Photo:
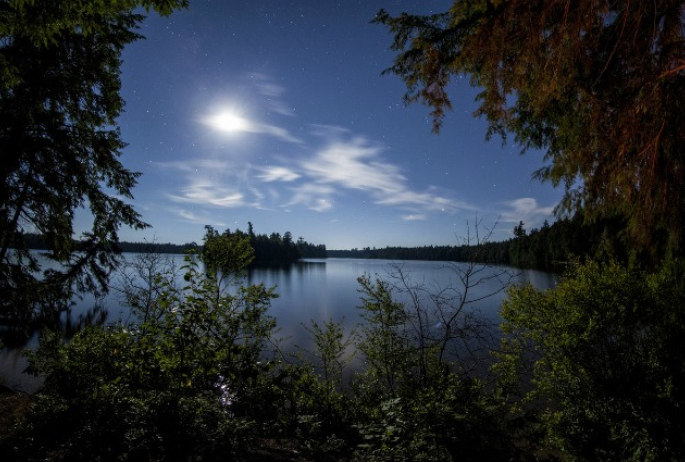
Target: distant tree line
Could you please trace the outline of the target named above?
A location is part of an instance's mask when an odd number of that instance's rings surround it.
[[[625,230],[625,220],[618,216],[591,221],[587,221],[583,212],[579,211],[571,217],[561,219],[550,225],[546,220],[542,227],[527,231],[522,220],[513,230],[513,237],[503,241],[494,242],[490,241],[452,246],[392,247],[343,250],[327,250],[328,258],[359,258],[401,260],[451,261],[476,261],[480,263],[498,264],[552,271],[563,271],[570,256],[587,257],[602,261],[610,260],[628,263],[638,257],[627,250]]]
[[[232,232],[228,229],[222,233],[231,236],[248,236],[252,247],[255,251],[253,266],[281,264],[289,264],[301,258],[327,258],[326,246],[322,244],[312,244],[300,237],[295,242],[290,231],[285,232],[282,236],[277,231],[270,234],[254,234],[252,223],[248,223],[248,232],[246,233],[238,229]],[[195,250],[198,250],[201,246],[195,242],[181,244],[150,242],[129,242],[123,241],[118,243],[118,247],[121,252],[144,253],[182,254]],[[39,250],[49,250],[45,241],[39,234],[27,233],[23,235],[25,248]]]
[[[249,237],[251,245],[255,251],[254,266],[289,264],[302,258],[355,258],[401,260],[446,261],[476,261],[480,263],[498,264],[552,271],[564,271],[570,255],[601,261],[614,261],[630,264],[637,261],[649,261],[649,256],[637,254],[635,250],[629,250],[625,218],[619,215],[591,220],[580,210],[571,217],[563,218],[550,225],[547,221],[539,228],[526,229],[522,220],[513,229],[511,239],[495,242],[487,240],[483,242],[451,246],[389,247],[381,248],[369,247],[346,250],[328,250],[324,244],[312,244],[300,237],[295,242],[290,231],[283,233],[255,234],[252,223],[248,223],[247,233],[238,229],[234,231],[227,229],[223,234]],[[121,252],[182,254],[201,247],[195,242],[180,244],[149,242],[118,242]],[[39,234],[26,233],[23,238],[27,249],[48,250],[45,242]],[[662,250],[654,248],[655,253]]]
[[[194,242],[182,244],[164,243],[144,241],[142,242],[132,242],[120,241],[117,245],[121,252],[140,253],[147,253],[182,254],[198,248],[198,244]],[[33,233],[25,233],[23,236],[24,244],[28,249],[41,250],[48,250],[49,248],[41,235]]]
[[[189,252],[198,247],[196,243],[194,242],[182,244],[165,243],[133,242],[121,242],[120,245],[122,252],[139,253],[148,253],[152,252],[156,253],[173,254],[181,254]]]

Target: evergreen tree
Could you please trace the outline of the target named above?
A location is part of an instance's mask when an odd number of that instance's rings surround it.
[[[449,12],[428,16],[402,15],[392,17],[382,10],[376,18],[394,34],[393,49],[399,53],[389,71],[401,77],[408,86],[407,102],[420,101],[431,107],[435,130],[439,130],[445,111],[453,107],[447,91],[453,78],[470,75],[472,85],[481,89],[475,114],[487,118],[490,135],[512,133],[524,149],[545,149],[547,163],[535,176],[567,187],[562,207],[571,211],[582,207],[591,215],[613,215],[618,211],[629,217],[629,228],[633,241],[652,251],[656,260],[662,252],[676,249],[683,238],[682,224],[685,219],[685,169],[683,164],[685,77],[685,21],[683,0],[617,2],[602,0],[571,2],[564,0],[455,1]]]
[[[125,146],[115,121],[125,105],[120,95],[120,56],[124,46],[142,37],[134,31],[145,17],[137,12],[140,7],[166,14],[187,4],[187,0],[120,0],[108,2],[84,2],[73,0],[42,2],[1,0],[0,5],[0,149],[2,153],[0,170],[0,316],[28,320],[41,300],[52,303],[69,297],[76,282],[78,291],[105,289],[107,273],[117,264],[111,251],[116,250],[120,226],[145,227],[139,215],[125,199],[129,199],[139,174],[127,170],[117,159]],[[36,277],[39,265],[26,249],[21,236],[24,231],[38,233],[49,250],[49,257],[65,269],[47,271],[42,278]],[[92,215],[92,228],[77,241],[73,241],[75,213],[83,207]]]

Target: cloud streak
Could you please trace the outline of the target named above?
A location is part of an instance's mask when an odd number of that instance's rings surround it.
[[[329,134],[323,145],[312,157],[301,162],[302,173],[317,184],[330,185],[345,189],[362,191],[368,193],[375,204],[391,206],[417,211],[455,212],[459,210],[473,210],[474,208],[463,202],[445,196],[430,188],[420,192],[409,187],[407,179],[401,172],[399,167],[381,159],[382,147],[374,145],[364,138],[356,137],[346,141],[340,137],[344,130],[334,127],[327,131],[321,131],[319,126],[319,134]]]
[[[278,114],[291,117],[295,115],[290,106],[281,98],[286,92],[285,88],[273,82],[267,75],[259,73],[250,74],[250,78],[255,81],[255,87],[257,91],[265,99],[265,108],[269,111]]]
[[[204,225],[209,224],[219,227],[224,227],[228,224],[222,221],[217,221],[215,216],[213,216],[207,213],[201,213],[199,214],[193,211],[181,208],[175,208],[170,210],[181,217],[184,221],[195,224],[200,224]]]
[[[179,194],[174,194],[168,195],[173,202],[185,203],[202,204],[225,208],[234,208],[247,205],[243,193],[233,188],[228,188],[213,181],[202,179],[193,179],[190,184],[182,188]]]
[[[335,189],[326,185],[320,185],[307,183],[291,189],[293,193],[292,198],[285,206],[302,205],[311,210],[319,212],[327,211],[333,208],[333,197],[335,193]]]
[[[272,136],[289,143],[300,144],[304,142],[298,138],[291,135],[287,130],[277,126],[265,124],[251,123],[242,131],[254,134],[264,134]]]
[[[518,223],[522,221],[529,227],[536,227],[541,225],[542,221],[550,218],[553,214],[554,206],[540,206],[535,198],[519,198],[505,203],[507,209],[501,213],[501,221],[504,223]]]
[[[408,221],[425,221],[427,218],[427,216],[422,214],[409,214],[411,215],[406,215],[402,217],[403,220]]]
[[[273,182],[277,181],[290,182],[295,181],[302,176],[293,170],[289,168],[280,166],[278,167],[270,167],[262,168],[261,171],[264,172],[256,177],[260,179],[265,182]]]

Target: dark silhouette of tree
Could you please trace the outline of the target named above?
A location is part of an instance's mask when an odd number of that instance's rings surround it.
[[[2,0],[0,4],[0,150],[2,154],[0,171],[0,316],[29,319],[37,303],[67,299],[72,290],[105,290],[106,277],[116,264],[115,252],[120,226],[139,228],[146,226],[137,212],[127,203],[139,174],[127,170],[117,159],[125,145],[115,121],[125,105],[120,95],[120,56],[124,46],[140,38],[135,30],[144,17],[138,10],[139,6],[166,14],[187,4],[186,0],[122,0],[94,5],[74,0],[54,2],[21,2]],[[37,277],[38,263],[26,250],[21,236],[24,231],[38,233],[49,250],[48,257],[57,262],[63,270],[52,269]],[[92,215],[92,228],[74,242],[73,216],[82,207]]]
[[[559,219],[550,226],[547,222],[539,229],[535,228],[527,232],[521,222],[514,229],[514,237],[501,241],[489,241],[482,243],[476,256],[471,255],[469,246],[457,245],[451,246],[395,247],[355,249],[349,250],[326,250],[329,258],[363,258],[397,260],[418,260],[464,262],[475,261],[483,263],[509,265],[521,268],[530,268],[560,272],[564,271],[571,256],[594,259],[598,261],[613,261],[630,264],[634,254],[630,251],[629,242],[625,235],[625,218],[621,216],[608,217],[587,222],[584,211],[580,210],[571,217]]]
[[[326,246],[323,244],[316,245],[305,241],[303,237],[299,237],[296,243],[296,246],[301,257],[302,258],[326,258],[328,257]]]
[[[251,221],[248,225],[248,233],[245,233],[238,229],[233,232],[228,229],[221,235],[228,236],[233,236],[241,238],[247,238],[251,247],[254,249],[254,260],[245,266],[255,266],[288,265],[302,258],[326,258],[326,249],[325,245],[318,245],[310,244],[301,237],[295,242],[290,231],[286,231],[282,236],[277,232],[273,232],[269,235],[263,234],[256,234]],[[210,226],[206,226],[206,231],[205,242],[208,235],[210,238],[219,236],[219,233]]]
[[[524,225],[523,221],[520,221],[518,225],[514,228],[514,237],[518,239],[526,238],[527,234],[527,233],[524,227]]]
[[[394,37],[392,48],[399,53],[388,71],[401,77],[407,85],[407,102],[421,101],[431,108],[435,131],[439,129],[446,111],[453,106],[446,89],[455,77],[469,76],[472,85],[481,89],[475,114],[487,118],[490,136],[512,134],[523,149],[545,149],[547,164],[535,173],[536,177],[567,188],[560,210],[584,209],[588,217],[613,216],[617,211],[628,217],[627,226],[635,245],[651,250],[653,260],[678,248],[683,239],[685,172],[683,157],[685,110],[685,20],[683,0],[612,2],[605,0],[570,2],[563,0],[456,1],[448,12],[426,16],[403,14],[393,17],[381,10],[375,21],[388,27]]]

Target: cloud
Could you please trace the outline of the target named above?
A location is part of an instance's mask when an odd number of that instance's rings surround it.
[[[236,208],[246,206],[263,209],[262,203],[267,196],[250,182],[252,169],[249,163],[232,161],[225,159],[191,159],[193,160],[159,163],[164,168],[182,175],[181,179],[173,178],[167,183],[180,183],[184,185],[166,193],[167,197],[173,202],[220,208]]]
[[[451,197],[451,191],[441,191],[434,187],[429,187],[421,191],[409,187],[407,179],[398,166],[386,161],[382,157],[383,148],[363,137],[353,136],[349,130],[337,126],[311,125],[311,133],[319,142],[319,148],[310,148],[306,144],[302,151],[290,154],[288,158],[281,159],[281,164],[258,168],[253,180],[274,185],[264,192],[251,185],[251,194],[259,205],[265,200],[277,201],[289,194],[289,199],[283,199],[280,208],[300,205],[312,210],[321,212],[331,210],[335,205],[335,198],[348,190],[366,193],[374,204],[407,210],[420,219],[425,219],[426,212],[443,212],[452,213],[462,210],[476,210],[472,206]],[[233,202],[239,206],[244,198],[233,195],[218,197],[207,188],[195,186],[185,191],[184,197],[197,201],[201,198],[212,204],[228,206]],[[279,183],[287,183],[292,185],[283,190]],[[251,180],[246,176],[240,180],[249,184]],[[220,167],[209,162],[210,167]],[[302,154],[310,150],[314,154]]]
[[[377,200],[377,203],[383,205],[413,207],[428,211],[455,212],[459,210],[477,210],[476,208],[461,201],[446,198],[431,192],[420,192],[408,190],[400,190],[387,195],[387,197]]]
[[[538,205],[537,200],[533,198],[521,198],[505,203],[509,210],[502,211],[500,220],[504,223],[518,223],[522,221],[529,227],[535,227],[541,225],[541,222],[551,217],[554,210],[554,206],[547,206],[545,207]]]
[[[248,189],[252,194],[258,201],[262,201],[266,197],[264,193],[261,192],[261,191],[254,187],[249,187]]]
[[[280,181],[287,182],[291,182],[296,180],[302,176],[291,169],[284,167],[267,167],[261,169],[263,173],[256,176],[263,181],[268,182]]]
[[[264,74],[258,73],[250,74],[250,78],[255,82],[255,86],[258,93],[265,98],[265,106],[267,110],[278,114],[291,117],[294,116],[294,111],[282,98],[286,91],[284,87],[273,82],[271,78]]]
[[[171,200],[181,203],[189,203],[211,205],[224,208],[234,208],[246,205],[244,194],[233,188],[228,188],[220,185],[213,181],[201,179],[196,179],[187,186],[181,188],[181,194],[169,194]]]
[[[272,136],[286,142],[300,145],[303,141],[291,135],[287,129],[273,125],[260,123],[248,119],[241,115],[237,115],[229,111],[216,111],[216,113],[207,117],[202,120],[203,123],[215,131],[231,137],[243,134],[260,134]]]
[[[321,139],[328,140],[334,140],[349,136],[350,130],[346,128],[335,125],[321,124],[309,124],[311,134]]]
[[[210,113],[199,119],[200,122],[227,136],[238,136],[246,134],[267,135],[288,143],[301,144],[302,140],[291,134],[288,130],[277,124],[265,123],[264,120],[272,115],[294,117],[294,110],[282,98],[286,91],[284,87],[273,82],[271,78],[264,74],[258,73],[251,73],[246,75],[243,81],[242,91],[243,95],[230,98],[219,97],[217,101],[212,102]],[[250,101],[250,104],[244,103],[240,105],[239,100]]]
[[[356,139],[349,142],[337,141],[332,142],[316,153],[315,157],[302,162],[302,166],[308,175],[318,182],[327,183],[334,183],[346,188],[377,192],[383,194],[398,190],[398,185],[405,182],[406,178],[399,173],[399,169],[394,165],[380,162],[375,160],[381,152],[379,148],[366,145],[362,139]]]
[[[299,144],[303,143],[303,141],[291,135],[286,129],[272,125],[255,123],[250,123],[244,131],[249,133],[260,134],[265,134],[273,136],[282,140],[290,143]]]
[[[333,208],[333,202],[332,197],[336,190],[330,186],[308,183],[291,189],[293,193],[292,199],[284,206],[302,205],[314,211],[323,212]]]
[[[371,143],[363,137],[357,137],[347,140],[340,138],[346,131],[337,127],[315,126],[315,132],[325,137],[324,146],[315,153],[311,158],[301,161],[302,174],[318,184],[331,185],[342,188],[367,192],[376,204],[393,206],[420,211],[441,211],[452,212],[465,209],[469,210],[474,208],[467,204],[438,194],[436,190],[430,188],[420,192],[409,187],[407,179],[396,165],[384,161],[381,157],[382,147]]]
[[[185,221],[195,224],[207,225],[207,224],[218,227],[226,227],[227,223],[220,221],[216,221],[216,217],[206,213],[197,214],[195,212],[180,208],[170,210],[178,215]]]
[[[217,159],[197,158],[195,159],[178,161],[156,162],[155,165],[160,168],[194,174],[202,170],[215,173],[229,170],[234,167],[233,163],[225,159]]]
[[[356,191],[366,195],[373,204],[405,210],[403,220],[428,220],[428,213],[453,213],[463,210],[476,210],[471,206],[452,197],[452,192],[429,187],[419,190],[411,187],[407,178],[399,167],[382,158],[383,148],[363,137],[353,136],[347,129],[318,125],[311,128],[319,142],[319,148],[305,146],[280,159],[281,163],[264,167],[255,167],[247,160],[222,157],[160,163],[163,168],[182,174],[181,182],[182,186],[166,195],[175,203],[230,209],[248,207],[266,210],[290,210],[294,205],[318,212],[326,212],[335,208],[336,200],[347,191]],[[201,217],[200,221],[207,222],[206,217]]]

